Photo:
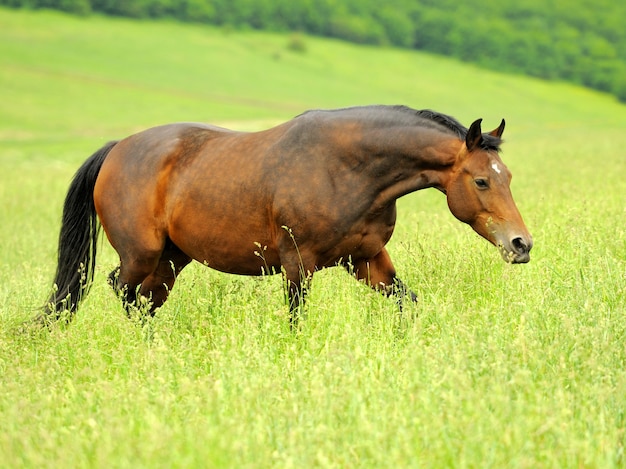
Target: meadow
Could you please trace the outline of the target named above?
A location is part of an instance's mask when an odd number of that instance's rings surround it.
[[[436,56],[392,49],[363,47],[304,36],[305,52],[290,51],[291,36],[175,24],[92,17],[82,19],[44,11],[27,13],[0,9],[0,430],[0,467],[425,467],[606,468],[626,466],[626,108],[610,96],[569,85],[495,73]],[[167,304],[146,324],[129,320],[104,279],[118,260],[103,239],[93,289],[69,327],[23,331],[20,324],[35,315],[51,289],[62,203],[76,167],[105,142],[157,124],[179,121],[203,121],[249,131],[270,127],[305,110],[377,103],[431,108],[457,117],[467,125],[482,116],[485,128],[495,128],[503,117],[507,120],[502,158],[514,174],[512,192],[536,243],[528,265],[505,265],[495,249],[451,216],[441,193],[425,190],[400,199],[397,229],[388,247],[400,276],[421,298],[400,316],[394,302],[379,296],[336,268],[315,275],[305,318],[298,333],[290,332],[280,277],[236,277],[193,265],[184,270]]]

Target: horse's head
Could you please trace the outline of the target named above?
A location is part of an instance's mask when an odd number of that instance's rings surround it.
[[[511,173],[498,156],[498,150],[505,124],[504,119],[498,128],[489,133],[483,134],[481,130],[481,118],[471,125],[452,170],[452,174],[445,187],[448,205],[453,215],[461,221],[467,223],[480,235],[499,248],[505,261],[513,263],[527,263],[530,259],[529,253],[533,244],[532,238],[525,225],[513,199],[510,189]]]

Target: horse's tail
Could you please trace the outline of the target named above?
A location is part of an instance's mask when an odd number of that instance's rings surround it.
[[[58,248],[58,261],[52,294],[44,307],[44,313],[38,317],[43,320],[56,320],[62,317],[62,312],[67,311],[69,320],[81,301],[87,294],[93,281],[97,248],[97,243],[100,227],[95,208],[93,194],[95,183],[103,163],[110,151],[118,143],[114,141],[106,144],[83,163],[74,176],[65,199]]]

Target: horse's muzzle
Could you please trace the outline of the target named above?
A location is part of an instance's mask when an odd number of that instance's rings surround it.
[[[515,264],[522,263],[526,263],[530,261],[530,252],[533,246],[533,241],[531,236],[516,236],[509,241],[508,246],[504,245],[501,246],[501,252],[505,261]]]

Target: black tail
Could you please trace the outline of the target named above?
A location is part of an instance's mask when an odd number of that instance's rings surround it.
[[[44,312],[40,319],[58,320],[64,311],[69,312],[70,318],[81,301],[87,294],[93,281],[97,248],[97,241],[100,229],[93,198],[93,191],[98,174],[106,157],[117,142],[108,143],[92,155],[77,171],[71,183],[65,200],[58,247],[58,261],[54,284],[54,290],[44,308]]]

